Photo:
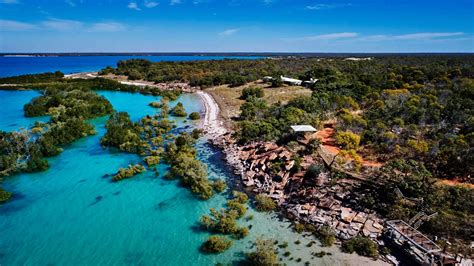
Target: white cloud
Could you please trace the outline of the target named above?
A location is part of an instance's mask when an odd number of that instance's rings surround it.
[[[401,40],[422,40],[439,38],[446,37],[450,37],[464,35],[464,33],[462,32],[443,32],[441,33],[418,33],[401,35],[393,36],[394,39]]]
[[[306,6],[306,9],[311,10],[323,10],[332,9],[336,8],[349,6],[353,4],[350,3],[346,3],[342,4],[318,4],[310,5]]]
[[[33,29],[35,28],[35,25],[27,23],[17,21],[9,20],[0,20],[0,31],[23,31]]]
[[[76,5],[76,3],[74,1],[70,0],[65,0],[64,2],[72,7],[75,7]]]
[[[21,3],[17,0],[0,0],[0,4],[18,4]]]
[[[125,30],[126,27],[123,24],[114,22],[110,22],[106,23],[94,23],[85,31],[94,32],[116,32],[120,31]]]
[[[126,6],[130,9],[131,9],[139,11],[141,10],[138,6],[136,2],[131,2]]]
[[[80,29],[83,25],[83,23],[78,21],[71,20],[59,19],[51,18],[51,19],[44,21],[41,23],[45,28],[55,30],[64,31],[68,31]]]
[[[344,32],[340,33],[335,33],[318,35],[302,37],[303,38],[296,38],[291,40],[300,41],[311,41],[328,40],[332,40],[343,39],[354,38],[358,36],[360,34],[353,32]]]
[[[417,33],[398,35],[372,35],[360,38],[361,40],[374,41],[381,41],[402,40],[437,40],[446,38],[450,37],[454,37],[466,35],[462,32],[427,32],[425,33]]]
[[[61,19],[51,18],[47,20],[34,23],[27,23],[18,21],[8,20],[0,20],[0,32],[11,31],[23,31],[34,30],[38,31],[45,30],[64,31],[77,32],[116,32],[124,30],[128,28],[123,24],[115,22],[97,22],[87,23],[78,21]]]
[[[177,5],[182,3],[182,1],[180,0],[171,0],[170,3],[170,5]]]
[[[146,6],[144,7],[151,8],[155,7],[159,5],[159,3],[152,1],[145,1],[144,5]]]
[[[234,29],[230,29],[224,30],[224,31],[219,33],[219,36],[230,36],[238,32],[239,31],[241,30],[236,28]]]

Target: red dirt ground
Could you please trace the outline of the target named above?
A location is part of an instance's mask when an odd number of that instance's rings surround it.
[[[327,152],[335,156],[336,155],[340,152],[340,147],[339,149],[336,145],[335,147],[335,141],[334,136],[335,132],[334,128],[330,127],[326,127],[323,129],[318,131],[311,136],[311,138],[316,138],[320,140],[326,152]],[[362,165],[366,167],[380,167],[384,164],[378,162],[370,161],[362,159]]]

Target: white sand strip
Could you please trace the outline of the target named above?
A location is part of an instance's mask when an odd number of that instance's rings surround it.
[[[220,121],[219,116],[219,106],[211,95],[206,92],[202,91],[196,91],[197,95],[199,95],[205,107],[205,116],[202,120],[201,127],[209,137],[215,138],[220,136],[226,133],[227,131],[223,125],[222,121]]]

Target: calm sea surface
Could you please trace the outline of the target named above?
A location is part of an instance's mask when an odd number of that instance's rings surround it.
[[[258,213],[251,210],[247,213],[255,217],[249,221],[240,221],[241,225],[252,225],[249,236],[243,240],[236,241],[230,250],[220,255],[206,255],[199,251],[200,244],[208,237],[207,233],[198,231],[197,226],[200,216],[207,213],[210,208],[220,208],[224,206],[228,192],[207,201],[198,200],[186,189],[179,186],[176,181],[167,181],[163,177],[167,170],[167,165],[158,165],[158,174],[149,171],[122,182],[113,183],[105,175],[115,173],[117,169],[140,161],[139,156],[103,149],[100,145],[100,139],[105,133],[104,125],[107,117],[91,120],[98,133],[66,146],[60,155],[49,159],[50,169],[40,173],[14,175],[5,179],[1,186],[15,194],[13,200],[0,206],[0,265],[213,265],[218,262],[228,263],[238,259],[251,248],[251,241],[262,235],[282,242],[286,241],[290,244],[287,249],[292,255],[283,261],[290,265],[301,257],[300,266],[307,260],[313,265],[365,265],[377,263],[366,258],[340,253],[337,248],[322,248],[317,244],[309,248],[305,246],[313,239],[293,233],[288,222],[277,219],[274,215]],[[38,120],[47,120],[48,118],[24,118],[22,106],[40,93],[35,91],[0,91],[0,130],[9,131],[28,126]],[[75,66],[73,57],[67,59],[67,67],[62,63],[56,68],[50,65],[51,58],[33,58],[38,63],[23,64],[22,57],[7,75],[49,71],[59,69],[68,72],[95,70],[114,63],[111,57],[90,58],[74,57],[78,60]],[[98,92],[109,100],[117,111],[127,111],[134,120],[157,111],[147,104],[161,98],[121,92]],[[233,178],[220,159],[221,154],[209,146],[204,139],[198,143],[199,159],[207,165],[210,179],[221,178],[231,182]],[[178,100],[184,104],[187,112],[203,112],[203,105],[195,94],[182,95]],[[196,124],[185,119],[175,119],[178,126],[176,131],[192,129]],[[333,254],[322,258],[314,258],[311,253],[324,250]],[[302,242],[298,245],[293,242],[298,239]],[[84,61],[92,62],[89,66]]]
[[[23,56],[19,57],[15,56],[9,56],[5,57],[0,57],[0,77],[12,76],[17,75],[48,72],[61,71],[66,74],[81,72],[86,72],[97,71],[107,66],[115,66],[119,60],[136,59],[134,58],[146,59],[153,62],[166,61],[180,61],[203,60],[219,60],[227,58],[242,59],[255,59],[260,57],[213,56],[62,56],[40,57]]]

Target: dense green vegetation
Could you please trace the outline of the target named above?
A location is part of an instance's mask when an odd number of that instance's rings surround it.
[[[12,193],[6,191],[0,187],[0,204],[5,202],[9,200],[11,198],[12,194]]]
[[[114,147],[126,152],[135,153],[145,156],[156,156],[162,151],[158,150],[163,146],[163,135],[169,132],[175,125],[169,120],[163,119],[158,115],[152,116],[148,115],[142,118],[137,122],[132,122],[127,112],[119,112],[112,114],[106,124],[107,133],[101,138],[101,144],[105,146]],[[156,164],[156,158],[152,157],[147,157],[147,164]]]
[[[48,123],[36,123],[34,127],[29,131],[15,132],[0,132],[0,171],[1,175],[7,175],[12,173],[24,171],[29,172],[47,170],[48,164],[44,157],[58,155],[62,150],[61,146],[71,143],[76,140],[91,134],[96,134],[93,126],[87,123],[86,119],[94,118],[108,114],[112,112],[112,106],[106,99],[93,92],[71,84],[63,85],[46,86],[41,96],[35,98],[29,103],[24,106],[25,116],[38,116],[49,115],[51,118]]]
[[[341,156],[352,157],[357,171],[360,167],[361,155],[370,157],[386,164],[381,173],[372,176],[372,186],[361,200],[364,206],[374,209],[391,218],[409,219],[419,211],[438,212],[437,216],[421,227],[424,232],[432,232],[449,239],[457,238],[468,241],[473,223],[472,189],[457,187],[446,187],[435,184],[437,178],[453,179],[473,183],[471,174],[474,170],[474,57],[470,55],[431,55],[427,56],[378,56],[369,61],[320,60],[315,58],[279,59],[246,61],[242,60],[207,61],[174,63],[166,62],[152,63],[141,60],[124,61],[119,63],[116,69],[109,68],[110,72],[127,75],[132,72],[144,79],[155,81],[180,80],[204,87],[225,84],[233,86],[269,75],[275,77],[283,75],[306,80],[314,77],[319,81],[309,87],[313,90],[312,96],[299,96],[285,104],[278,103],[270,105],[261,98],[257,90],[248,89],[242,93],[243,104],[236,134],[241,143],[263,140],[272,140],[284,144],[295,139],[289,127],[294,124],[309,124],[319,128],[328,120],[335,120],[336,143],[342,150]],[[396,197],[395,188],[399,189],[406,197],[423,198],[422,204],[414,204]],[[308,146],[304,153],[309,154],[315,152],[316,143]],[[281,80],[275,78],[273,86],[282,86]],[[308,170],[306,180],[315,174]]]
[[[322,246],[329,247],[333,245],[336,241],[336,236],[334,231],[328,226],[322,226],[320,229],[315,232],[316,235],[320,241]]]
[[[187,133],[181,133],[174,141],[166,144],[164,161],[171,165],[171,167],[167,177],[171,179],[178,178],[183,186],[190,188],[191,191],[203,199],[208,199],[212,197],[214,193],[212,182],[207,177],[207,169],[205,165],[196,158],[197,152],[194,146],[196,138]],[[199,138],[199,133],[194,136]]]
[[[262,239],[260,238],[255,241],[255,251],[246,254],[247,259],[245,263],[247,265],[262,266],[271,266],[278,265],[278,258],[274,241],[269,239]]]
[[[58,89],[55,86],[44,91],[42,96],[34,98],[32,101],[24,106],[25,116],[31,117],[35,116],[52,115],[58,117],[58,116],[79,117],[86,119],[103,116],[111,113],[113,109],[111,104],[103,97],[96,94],[96,93],[69,85]]]
[[[225,191],[227,189],[227,185],[225,181],[221,179],[215,179],[212,184],[213,188],[217,193],[221,193]]]
[[[242,142],[257,140],[276,140],[283,141],[292,136],[288,127],[292,124],[311,124],[318,127],[321,121],[331,118],[338,118],[337,129],[357,135],[362,151],[373,154],[383,161],[402,157],[421,160],[436,177],[456,177],[467,178],[467,174],[474,171],[472,147],[473,138],[474,74],[473,56],[468,55],[456,56],[432,55],[430,56],[381,56],[369,61],[321,60],[314,58],[290,58],[281,59],[204,61],[194,62],[162,62],[152,63],[145,60],[131,60],[119,62],[116,69],[111,68],[107,70],[122,75],[136,74],[144,79],[154,81],[184,81],[203,86],[239,83],[240,78],[246,81],[255,80],[267,75],[276,76],[283,74],[306,80],[316,78],[320,80],[309,87],[315,92],[309,97],[299,97],[284,105],[278,104],[269,107],[261,98],[245,96],[258,93],[248,89],[242,97],[247,99],[242,109],[239,137]],[[355,146],[347,146],[342,141],[341,145],[350,150]],[[348,142],[357,140],[349,136]],[[338,138],[344,142],[344,135]]]
[[[474,168],[472,148],[473,139],[474,91],[472,56],[448,57],[425,57],[385,57],[366,62],[350,62],[341,60],[313,62],[312,60],[300,60],[305,66],[297,75],[306,79],[312,77],[320,80],[311,87],[314,91],[312,96],[296,98],[285,105],[277,104],[270,107],[264,100],[249,96],[241,108],[241,121],[238,136],[242,142],[258,140],[272,140],[285,141],[292,136],[288,126],[295,124],[309,124],[319,127],[325,119],[337,118],[337,141],[344,149],[359,151],[372,154],[382,160],[389,160],[402,157],[416,159],[425,163],[428,170],[438,177],[452,178],[456,177],[467,178],[468,173],[473,172]],[[288,65],[298,64],[291,60],[285,61]]]
[[[377,244],[370,239],[365,237],[357,236],[353,238],[342,243],[342,250],[345,252],[351,253],[356,252],[358,255],[370,257],[377,257],[378,255],[378,248]]]
[[[53,82],[61,80],[64,76],[63,72],[58,71],[54,72],[54,73],[50,72],[38,74],[30,74],[17,76],[0,78],[0,84],[15,84],[36,83],[46,83]]]
[[[204,252],[211,253],[220,253],[225,251],[228,249],[232,246],[232,240],[226,238],[226,237],[215,235],[213,235],[208,238],[206,242],[203,243],[202,247],[201,247]]]
[[[246,194],[238,191],[233,191],[233,197],[227,201],[226,208],[218,211],[212,208],[210,210],[210,215],[203,215],[200,220],[201,226],[205,229],[211,232],[223,234],[231,234],[234,238],[239,239],[245,238],[249,232],[247,228],[238,226],[237,220],[243,217],[247,210],[247,206],[248,198]]]
[[[126,168],[120,168],[119,170],[112,178],[113,181],[119,181],[128,178],[132,177],[142,172],[146,171],[145,167],[143,165],[137,164],[135,165],[130,165]]]
[[[194,120],[199,120],[201,117],[199,113],[200,112],[193,112],[189,114],[189,119]]]
[[[101,144],[105,146],[115,147],[123,151],[142,154],[147,146],[146,142],[140,138],[140,134],[141,130],[138,124],[131,121],[131,120],[127,112],[121,112],[117,113],[114,113],[109,119],[106,124],[107,133],[101,138]]]
[[[178,102],[175,107],[172,108],[169,112],[171,115],[179,117],[186,117],[187,115],[187,114],[183,105],[181,102]]]
[[[103,97],[96,94],[93,90],[107,90],[137,92],[162,96],[165,98],[176,99],[180,91],[163,91],[156,88],[131,86],[122,84],[116,81],[99,78],[89,79],[65,79],[61,72],[50,73],[36,74],[5,78],[0,78],[0,83],[13,85],[1,87],[4,89],[29,89],[42,90],[42,95],[35,98],[24,106],[25,116],[41,116],[48,115],[52,118],[46,123],[37,123],[29,131],[13,132],[0,132],[0,176],[10,175],[19,172],[27,172],[42,171],[48,169],[48,163],[45,157],[57,155],[61,152],[63,146],[88,135],[95,134],[94,128],[86,120],[110,114],[114,111],[112,105]],[[165,132],[169,131],[172,126],[168,120],[158,122],[154,121],[149,116],[138,123],[140,137],[147,136],[148,143],[140,142],[133,136],[136,131],[132,130],[122,137],[109,131],[104,144],[112,146],[116,145],[120,148],[131,152],[144,153],[150,156],[146,161],[149,166],[156,164],[158,152],[151,149],[162,143],[161,136],[157,137],[156,131]],[[127,126],[125,114],[112,116],[118,121],[123,122],[122,129]],[[107,126],[115,130],[120,127],[110,121]],[[2,190],[2,198],[6,199],[12,195]]]
[[[264,194],[259,194],[255,196],[255,200],[256,208],[258,211],[264,212],[268,212],[276,209],[277,207],[276,203],[268,196]]]
[[[359,202],[364,206],[378,211],[378,212],[391,219],[402,219],[407,221],[417,213],[423,211],[429,214],[437,212],[436,216],[424,224],[420,229],[425,232],[448,239],[454,243],[458,240],[468,245],[474,232],[472,225],[474,222],[474,189],[457,186],[444,186],[435,184],[436,180],[430,173],[423,164],[412,160],[395,160],[385,165],[378,174],[372,177],[374,184],[362,187],[362,197]],[[394,190],[400,189],[404,196],[413,200],[406,199],[398,197]],[[460,247],[463,245],[455,245]]]
[[[240,99],[245,100],[246,100],[252,97],[260,98],[264,97],[264,92],[262,88],[258,87],[249,87],[243,89],[242,92]]]
[[[72,87],[83,90],[96,90],[119,91],[137,93],[148,95],[160,96],[175,101],[182,92],[179,90],[165,90],[155,87],[147,86],[143,87],[131,85],[123,84],[117,81],[109,79],[102,78],[80,79],[82,78],[72,79],[63,78],[63,74],[59,72],[54,73],[33,74],[29,75],[19,76],[4,78],[0,78],[0,84],[13,84],[10,86],[2,86],[2,89],[10,90],[25,89],[39,90],[52,89],[62,90],[66,87]]]

